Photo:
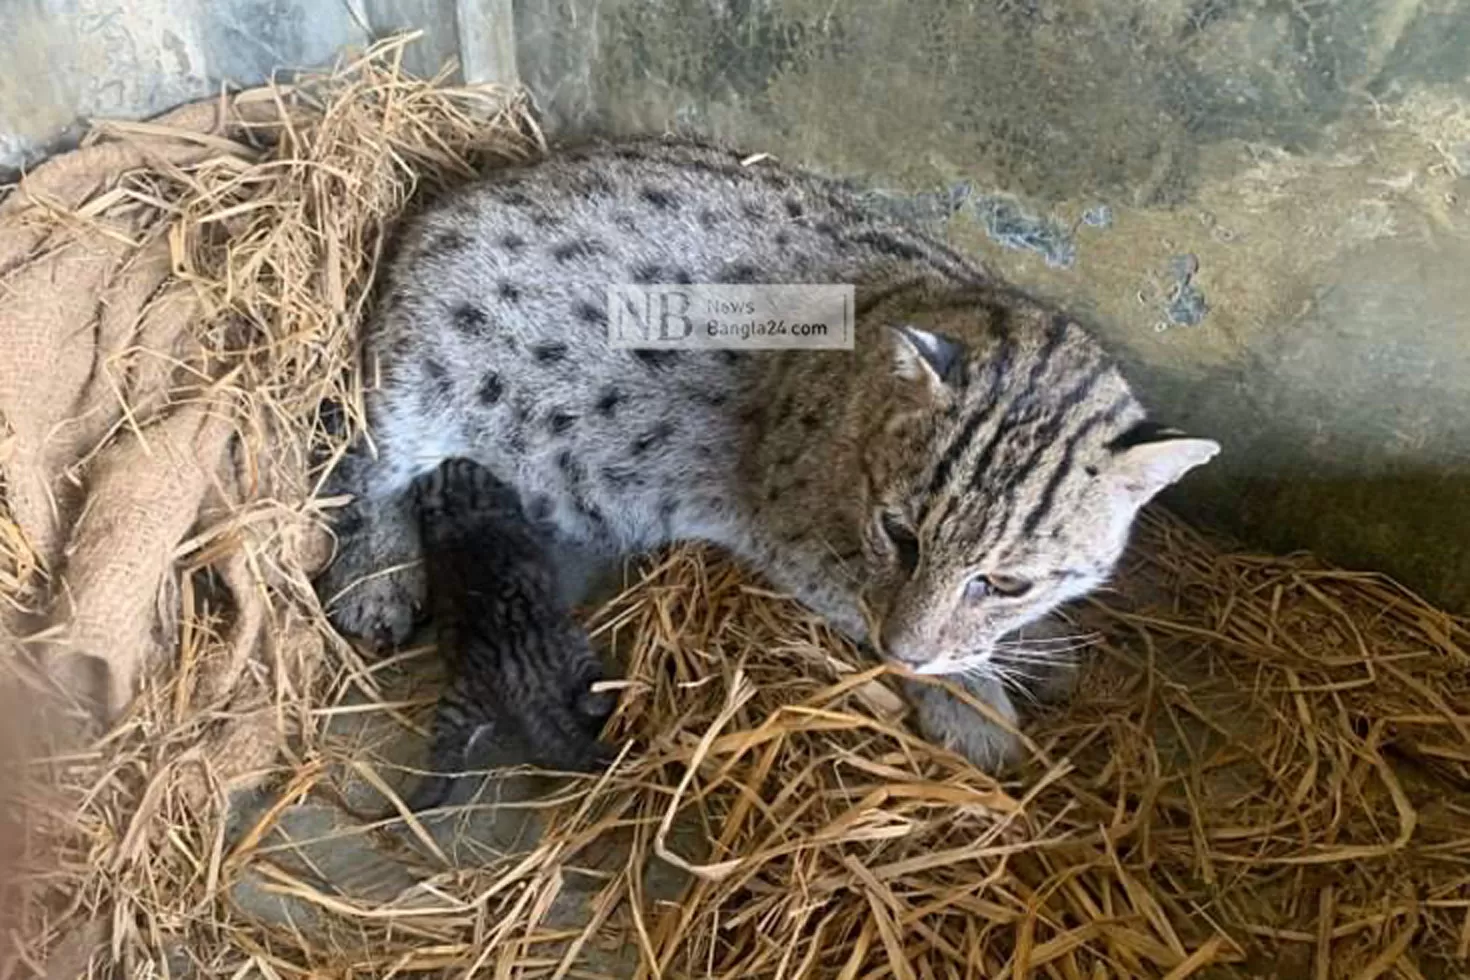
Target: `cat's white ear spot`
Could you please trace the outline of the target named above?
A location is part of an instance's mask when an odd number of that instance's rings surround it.
[[[889,328],[895,374],[902,379],[942,386],[958,367],[964,352],[961,344],[946,337],[908,325],[899,325]]]
[[[1189,471],[1208,462],[1218,454],[1221,448],[1219,444],[1212,440],[1179,436],[1141,443],[1122,450],[1116,454],[1107,470],[1108,477],[1119,483],[1126,492],[1147,499],[1179,480]]]

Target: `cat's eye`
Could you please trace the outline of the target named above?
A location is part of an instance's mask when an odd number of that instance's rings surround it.
[[[896,549],[901,567],[907,573],[912,573],[918,565],[919,545],[916,537],[899,516],[890,511],[884,511],[881,516],[881,525],[884,533]]]
[[[984,574],[973,576],[966,585],[965,594],[966,600],[975,601],[990,597],[1019,598],[1031,590],[1033,583],[1026,579],[1015,576],[1000,574]]]

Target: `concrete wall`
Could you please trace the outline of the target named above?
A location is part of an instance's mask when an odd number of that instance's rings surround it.
[[[151,116],[181,103],[217,93],[222,85],[253,85],[271,77],[272,72],[327,65],[342,48],[405,29],[423,29],[426,36],[411,48],[406,60],[411,70],[430,75],[465,49],[464,74],[475,81],[514,81],[515,73],[509,0],[91,0],[0,0],[0,173],[17,168],[81,136],[88,119],[111,116],[134,118]]]
[[[1224,442],[1227,452],[1171,499],[1175,506],[1273,549],[1312,548],[1350,565],[1384,569],[1446,602],[1470,609],[1470,179],[1470,4],[1454,0],[1345,0],[1317,4],[1277,0],[845,0],[560,0],[516,5],[520,70],[562,132],[694,129],[867,182],[876,200],[918,220],[1013,278],[1083,314],[1126,361],[1161,416]]]
[[[1175,506],[1273,549],[1310,547],[1346,564],[1384,569],[1445,602],[1470,610],[1470,174],[1470,2],[1450,0],[785,0],[0,0],[0,168],[62,142],[79,116],[146,115],[216,89],[222,79],[254,83],[275,67],[321,64],[339,47],[397,27],[426,27],[415,67],[428,71],[458,52],[473,79],[524,79],[559,135],[689,128],[864,181],[876,203],[924,224],[1022,284],[1075,309],[1124,357],[1161,416],[1225,442],[1227,453],[1173,498]]]

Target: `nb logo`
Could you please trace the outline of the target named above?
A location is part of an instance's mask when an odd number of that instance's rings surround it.
[[[676,286],[658,287],[613,286],[609,291],[610,326],[613,345],[617,347],[658,346],[668,345],[683,346],[695,333],[695,321],[691,315],[695,301],[688,288]]]
[[[611,284],[607,289],[609,344],[616,349],[853,349],[853,325],[854,289],[852,285],[754,284]]]

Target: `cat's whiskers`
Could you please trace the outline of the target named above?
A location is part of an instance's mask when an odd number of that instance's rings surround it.
[[[1074,660],[1077,651],[1073,649],[1056,649],[1043,651],[1013,650],[995,650],[995,658],[1015,663],[1030,663],[1046,665]]]
[[[881,619],[868,601],[866,592],[860,590],[856,596],[856,603],[860,615],[867,631],[868,641],[872,648],[880,657],[884,657],[881,640]]]
[[[1013,680],[1017,679],[1029,681],[1036,681],[1041,679],[1039,675],[1025,669],[1024,665],[992,658],[987,665],[987,672],[991,675],[1008,678]]]
[[[1045,660],[1075,651],[1076,647],[1061,647],[1039,648],[1021,645],[1022,646],[998,646],[994,648],[994,653],[1008,656],[1012,659],[1022,659]]]
[[[956,676],[975,681],[997,681],[1006,689],[1016,693],[1033,704],[1039,703],[1030,688],[1039,678],[1014,665],[998,661],[992,658],[984,658],[976,661],[959,671]]]
[[[837,570],[851,581],[858,581],[858,573],[851,568],[849,563],[837,549],[830,542],[825,536],[818,536],[818,542],[827,550],[834,560]]]
[[[1081,636],[1066,638],[1051,638],[1034,640],[1004,641],[997,643],[994,649],[998,652],[1017,658],[1043,659],[1084,649],[1096,644],[1101,638],[1094,636]]]
[[[1036,646],[1057,643],[1071,643],[1075,642],[1092,643],[1101,639],[1101,634],[1093,632],[1059,635],[1055,636],[1021,637],[1000,640],[999,644]]]
[[[1033,689],[1037,680],[1034,676],[1010,672],[1005,672],[997,675],[1003,686],[1010,692],[1017,695],[1034,706],[1039,706],[1041,702],[1036,696]]]

